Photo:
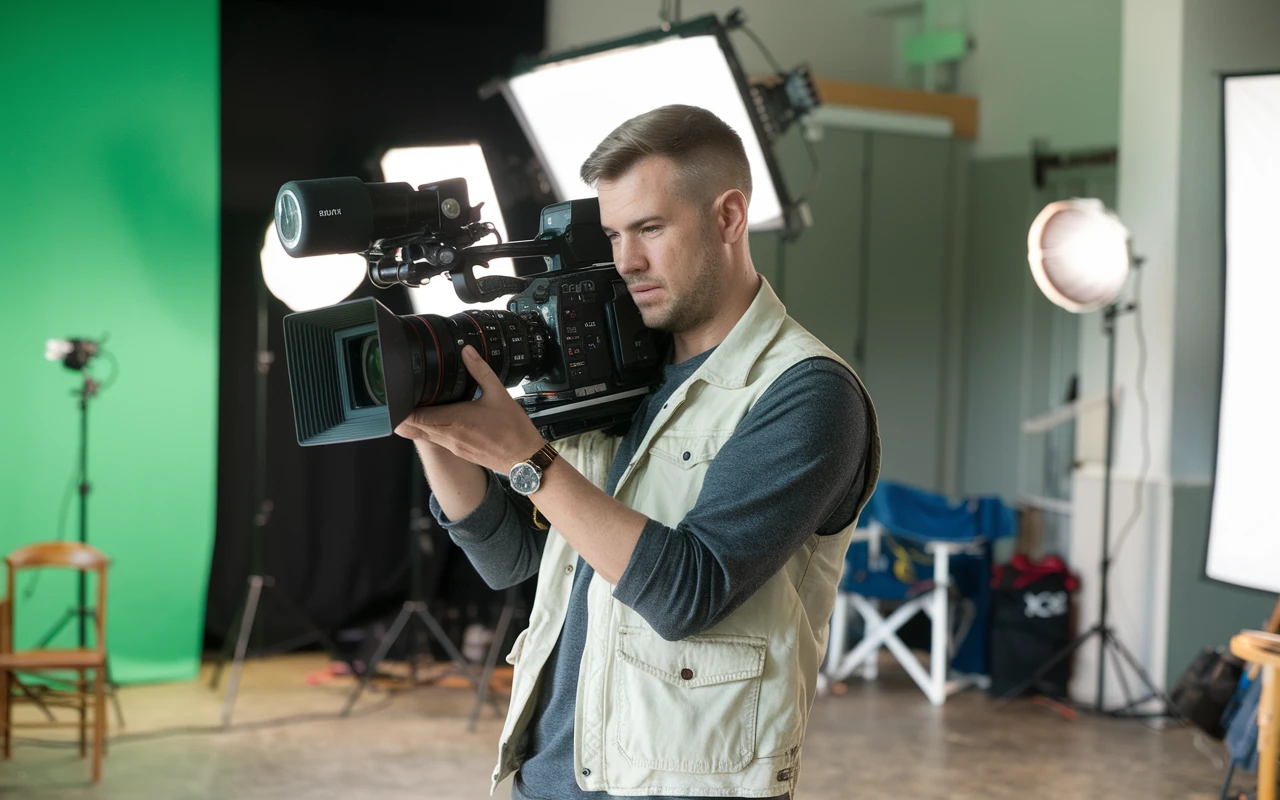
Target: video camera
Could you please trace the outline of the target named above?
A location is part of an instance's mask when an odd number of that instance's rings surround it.
[[[469,203],[465,180],[458,178],[413,188],[409,183],[369,183],[350,178],[291,181],[279,189],[274,214],[280,242],[292,257],[358,252],[365,256],[370,280],[376,287],[419,286],[436,276],[448,276],[460,300],[473,305],[511,295],[506,311],[480,309],[444,316],[430,314],[396,315],[371,297],[284,317],[285,348],[298,442],[305,447],[389,436],[414,408],[474,399],[478,388],[461,361],[461,349],[469,343],[481,354],[507,388],[523,383],[524,395],[516,399],[547,440],[627,423],[657,378],[669,341],[647,327],[612,262],[612,248],[601,226],[596,199],[573,200],[544,207],[536,239],[481,245],[478,241],[497,232]],[[546,270],[531,275],[474,277],[473,267],[508,258],[542,257]]]

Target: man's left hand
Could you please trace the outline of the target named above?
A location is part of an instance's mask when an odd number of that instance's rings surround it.
[[[514,465],[529,458],[546,443],[522,408],[509,394],[497,376],[470,344],[463,349],[463,361],[469,373],[479,385],[482,394],[477,400],[415,409],[397,429],[397,433],[414,438],[424,438],[447,449],[459,457],[505,475]]]

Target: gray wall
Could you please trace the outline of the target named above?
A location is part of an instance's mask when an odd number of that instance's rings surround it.
[[[777,236],[752,234],[752,252],[757,268],[778,290],[792,315],[856,368],[866,383],[878,410],[884,453],[883,477],[934,491],[953,492],[955,454],[959,437],[960,345],[952,329],[958,326],[961,260],[954,245],[963,226],[960,205],[968,160],[966,145],[945,139],[868,132],[826,127],[817,146],[822,180],[809,198],[815,224],[785,250],[785,268],[779,271]],[[805,187],[810,165],[796,136],[782,142],[779,159],[792,187]]]
[[[1231,636],[1243,629],[1262,629],[1278,598],[1273,594],[1232,586],[1208,579],[1205,575],[1212,488],[1206,485],[1195,486],[1175,483],[1172,494],[1172,533],[1166,686],[1172,686],[1193,657],[1204,646],[1226,645]]]
[[[1019,492],[1018,469],[1024,282],[1027,278],[1025,240],[1033,194],[1031,161],[1026,156],[975,160],[970,165],[966,267],[963,405],[959,490],[963,495],[994,494],[1012,502]]]
[[[1026,240],[1030,223],[1047,202],[1072,197],[1095,197],[1114,205],[1115,176],[1113,167],[1060,169],[1047,171],[1044,188],[1035,187],[1032,161],[1028,156],[972,160],[967,207],[968,245],[966,251],[964,321],[964,405],[960,490],[966,494],[996,494],[1013,503],[1024,492],[1065,499],[1073,445],[1073,426],[1069,422],[1047,435],[1024,436],[1020,422],[1066,403],[1070,378],[1078,372],[1078,325],[1097,324],[1096,315],[1084,318],[1068,313],[1051,304],[1036,287],[1028,266]]]
[[[1121,0],[969,0],[969,27],[976,46],[961,70],[960,91],[980,97],[980,136],[974,154],[981,159],[1027,155],[1032,139],[1045,139],[1052,147],[1070,149],[1116,144],[1119,136],[1121,25]]]

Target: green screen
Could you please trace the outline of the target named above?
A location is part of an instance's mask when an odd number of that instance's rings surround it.
[[[105,347],[119,360],[119,378],[89,405],[89,541],[110,556],[107,644],[117,682],[190,679],[198,669],[208,569],[214,532],[218,329],[218,12],[215,0],[6,3],[0,11],[0,418],[0,553],[59,536],[59,517],[66,498],[65,536],[78,537],[78,512],[72,488],[78,443],[77,374],[44,359],[45,339],[110,335]],[[17,647],[31,646],[76,601],[72,574],[45,570],[28,600],[32,574],[19,573]],[[96,375],[109,379],[112,365],[101,357],[91,365]],[[74,624],[53,645],[75,645]]]

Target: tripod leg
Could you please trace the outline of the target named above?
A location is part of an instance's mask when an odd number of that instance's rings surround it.
[[[37,644],[35,649],[46,649],[50,644],[72,619],[76,618],[79,612],[79,609],[68,609],[61,618],[54,626]]]
[[[241,597],[226,635],[210,680],[210,688],[216,690],[225,664],[233,658],[233,652],[235,644],[238,639],[249,594],[251,590],[251,584],[247,580],[246,585],[246,592]]]
[[[39,707],[43,714],[50,723],[54,723],[57,721],[55,717],[44,702],[42,697],[38,694],[34,692],[14,674],[12,678],[13,685],[33,703]]]
[[[479,690],[478,679],[469,667],[473,666],[471,662],[463,655],[449,638],[436,620],[426,609],[425,605],[419,605],[415,611],[449,654],[451,660],[458,664],[466,678]]]
[[[1228,800],[1228,795],[1236,766],[1236,762],[1230,759],[1221,789],[1220,794],[1220,800]]]
[[[1095,634],[1102,634],[1103,630],[1099,624],[1095,624],[1087,631],[1038,668],[1036,672],[999,698],[999,705],[1004,706],[1023,694],[1027,689],[1038,683],[1040,679],[1059,663],[1071,655],[1085,642]],[[1099,658],[1104,657],[1105,653],[1099,652]],[[1105,643],[1100,641],[1100,649]]]
[[[504,606],[488,654],[478,689],[476,698],[469,716],[467,727],[467,731],[474,731],[476,722],[482,707],[487,699],[493,700],[490,692],[492,677],[500,649],[504,641],[514,610],[514,605],[509,596]],[[499,710],[494,700],[495,711]]]
[[[119,726],[121,730],[125,729],[125,721],[119,696],[119,686],[112,680],[109,657],[106,657],[104,664],[105,681],[110,690],[112,704],[115,710]]]
[[[1121,686],[1126,705],[1126,709],[1134,707],[1143,701],[1135,701],[1129,687],[1128,680],[1125,673],[1123,660],[1119,654],[1119,646],[1118,642],[1109,629],[1104,629],[1101,644],[1101,650],[1109,653],[1115,665],[1117,678]]]
[[[336,645],[328,634],[313,622],[309,618],[300,606],[284,592],[278,589],[273,582],[267,584],[267,588],[274,590],[274,596],[279,599],[289,613],[293,615],[295,619],[302,623],[320,639],[321,643],[331,658],[337,658],[338,651]]]
[[[1136,657],[1116,638],[1112,636],[1112,641],[1116,649],[1125,659],[1154,698],[1159,699],[1164,705],[1168,715],[1185,724],[1189,722],[1177,708],[1173,702],[1163,691],[1159,690]]]
[[[244,614],[238,634],[232,670],[222,714],[222,723],[224,727],[229,726],[233,707],[249,639],[254,627],[254,619],[260,599],[263,582],[262,576],[255,575],[250,578]]]
[[[383,638],[351,693],[340,715],[347,716],[363,691],[366,689],[378,667],[402,632],[412,615],[411,604],[407,602],[396,618],[388,632]]]

